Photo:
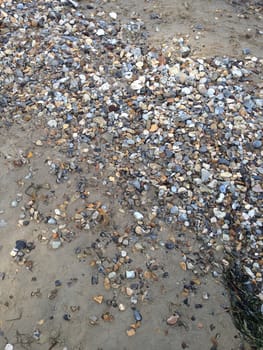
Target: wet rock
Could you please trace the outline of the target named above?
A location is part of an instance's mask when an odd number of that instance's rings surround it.
[[[172,242],[170,241],[165,243],[165,248],[169,250],[171,250],[175,248],[175,244]]]
[[[140,322],[142,320],[142,316],[140,312],[136,309],[134,309],[133,312],[134,318],[136,322]]]
[[[24,240],[17,240],[15,245],[15,249],[17,249],[19,251],[27,248],[27,242]]]

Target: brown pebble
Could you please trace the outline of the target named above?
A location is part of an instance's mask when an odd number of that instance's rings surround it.
[[[126,333],[129,337],[132,336],[134,336],[136,333],[135,329],[132,328],[128,330],[127,329]]]

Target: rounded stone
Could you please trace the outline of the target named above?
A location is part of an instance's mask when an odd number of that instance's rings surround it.
[[[260,149],[262,146],[262,142],[259,140],[255,140],[253,143],[253,147],[256,149]]]

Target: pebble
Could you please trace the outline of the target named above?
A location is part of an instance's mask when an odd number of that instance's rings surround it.
[[[185,87],[183,89],[182,87],[182,91],[181,89],[183,95],[187,95],[191,94],[191,88]]]
[[[115,279],[117,275],[116,272],[112,271],[114,272],[111,272],[108,274],[108,278],[111,279]]]
[[[133,310],[133,312],[134,318],[136,322],[140,322],[142,320],[142,316],[138,310],[137,309]]]
[[[224,219],[226,215],[226,214],[225,212],[218,209],[219,208],[214,208],[213,211],[215,216],[219,219]]]
[[[7,345],[6,343],[4,350],[13,350],[14,348],[14,346],[13,345],[8,343]]]
[[[128,271],[128,270],[124,273],[126,274],[126,278],[129,279],[134,279],[136,276],[136,272],[132,270]]]
[[[244,55],[248,55],[251,54],[251,50],[248,48],[244,48],[243,50],[242,48],[242,52]]]
[[[54,119],[52,119],[47,122],[47,123],[50,128],[57,128],[57,121]]]
[[[69,313],[65,313],[63,316],[63,319],[66,321],[70,321],[71,319],[71,315]]]
[[[144,79],[139,79],[141,80],[136,80],[131,83],[130,88],[133,90],[141,90],[144,86]]]
[[[174,243],[170,241],[171,242],[166,242],[165,244],[165,248],[169,250],[171,250],[175,248],[175,244]]]
[[[50,217],[47,222],[48,224],[52,225],[56,225],[57,224],[57,220],[55,218],[51,217]]]
[[[62,284],[60,280],[56,280],[55,282],[55,286],[58,287],[60,287]]]
[[[140,214],[142,213],[135,211],[137,212],[133,212],[135,213],[133,214],[136,220],[138,221],[142,221],[144,218],[143,214]]]
[[[173,206],[170,210],[170,213],[176,215],[178,215],[179,211],[179,208],[177,206]]]
[[[96,34],[99,36],[104,36],[105,35],[105,31],[104,30],[100,28],[100,29],[97,30]]]
[[[113,12],[110,12],[109,15],[112,19],[116,20],[117,18],[117,13]]]
[[[43,146],[43,142],[40,140],[38,140],[35,142],[36,146]]]
[[[260,149],[262,146],[262,142],[259,140],[255,140],[253,143],[253,147],[256,149]]]
[[[125,311],[126,309],[124,305],[125,304],[120,303],[118,306],[118,307],[120,311]]]
[[[237,78],[241,78],[243,75],[242,70],[234,66],[233,65],[232,72],[233,77]]]
[[[206,169],[202,169],[201,172],[201,178],[202,182],[208,182],[211,175],[211,173],[207,170]]]
[[[19,202],[17,200],[13,200],[12,202],[11,200],[11,207],[16,208],[18,206]]]
[[[60,240],[52,240],[50,243],[52,249],[57,249],[61,247],[62,243]]]
[[[167,318],[166,322],[167,324],[173,326],[171,325],[176,325],[177,321],[178,323],[179,318],[180,318],[178,314],[174,314]]]
[[[15,245],[15,249],[19,251],[27,248],[27,242],[24,240],[17,240]]]

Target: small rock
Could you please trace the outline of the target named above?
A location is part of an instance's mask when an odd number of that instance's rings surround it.
[[[14,247],[10,253],[11,256],[13,257],[17,256],[18,250],[15,248]]]
[[[54,249],[59,249],[57,248],[61,247],[62,243],[60,240],[52,240],[50,243],[50,244],[53,250]]]
[[[62,284],[60,280],[56,280],[55,282],[55,286],[58,287],[60,287]]]
[[[181,91],[183,95],[187,95],[191,94],[191,88],[187,87],[184,87],[184,89],[183,87]]]
[[[189,56],[190,52],[191,52],[191,48],[188,46],[182,46],[180,50],[182,57],[185,58],[188,56]]]
[[[175,248],[175,244],[171,241],[169,241],[165,243],[165,248],[169,250],[171,250]]]
[[[18,201],[17,200],[13,200],[10,205],[11,205],[12,208],[16,208],[18,205]]]
[[[135,232],[136,234],[141,236],[144,232],[143,228],[140,226],[136,226],[135,228]]]
[[[256,184],[258,185],[253,186],[252,190],[257,193],[262,193],[263,192],[263,188],[259,185],[261,184]]]
[[[112,19],[116,20],[117,18],[117,13],[113,12],[110,12],[109,15]]]
[[[98,322],[98,317],[94,315],[93,315],[89,317],[89,323],[92,325],[96,325]]]
[[[133,312],[134,318],[136,322],[140,322],[142,320],[142,316],[139,311],[135,309],[134,311],[133,309]]]
[[[187,270],[187,266],[185,262],[180,262],[179,264],[182,270],[185,271]]]
[[[243,75],[242,71],[238,68],[234,66],[235,67],[233,67],[231,72],[232,72],[233,77],[237,78],[241,78]]]
[[[259,140],[255,140],[253,143],[253,147],[256,149],[260,149],[262,146],[262,142]]]
[[[177,215],[179,212],[179,208],[177,206],[173,206],[170,210],[170,213],[174,215]]]
[[[218,199],[217,197],[216,203],[220,204],[221,203],[222,203],[225,197],[226,196],[222,193],[220,193]]]
[[[179,315],[177,314],[175,314],[171,316],[166,320],[166,323],[169,325],[175,325],[177,322],[179,318]]]
[[[124,305],[125,304],[120,303],[118,306],[118,307],[120,311],[125,311],[126,309]]]
[[[201,169],[201,178],[202,182],[208,182],[211,175],[211,174],[208,170],[204,169]]]
[[[38,140],[35,142],[36,146],[43,146],[43,142],[40,140]]]
[[[224,241],[230,241],[230,237],[229,234],[223,233],[223,236],[222,237]]]
[[[136,276],[136,272],[132,270],[130,271],[126,271],[125,275],[126,273],[126,278],[129,279],[134,279]]]
[[[121,252],[121,257],[126,257],[127,256],[127,252],[123,250]]]
[[[132,90],[139,90],[143,88],[145,83],[145,77],[141,77],[143,78],[136,80],[132,82],[130,86]]]
[[[15,249],[19,250],[17,251],[21,250],[26,249],[27,245],[26,241],[24,240],[17,240],[16,242]]]
[[[249,267],[245,266],[244,265],[244,269],[247,274],[253,279],[255,279],[255,275],[251,270]]]
[[[134,336],[136,333],[135,329],[132,328],[128,330],[127,329],[126,334],[129,336]]]
[[[136,211],[137,212],[133,212],[135,213],[133,214],[136,220],[141,221],[142,221],[144,217],[142,213],[141,215],[141,213]]]
[[[63,315],[63,319],[66,321],[70,321],[71,317],[72,316],[68,313],[67,313]]]
[[[209,298],[209,293],[205,292],[202,294],[202,297],[204,300],[208,300]]]
[[[222,211],[221,212],[218,208],[214,208],[213,210],[214,214],[216,217],[216,218],[221,219],[223,219],[226,215],[226,213]]]
[[[96,34],[99,36],[104,36],[105,35],[105,31],[101,28],[97,30]]]
[[[48,123],[47,123],[50,128],[57,128],[57,121],[53,119],[51,120],[49,120]]]
[[[50,217],[47,222],[48,224],[52,225],[56,225],[57,223],[56,219],[52,217]]]
[[[115,274],[117,273],[113,271],[109,273],[108,276],[109,279],[115,279],[117,274]]]
[[[248,48],[244,48],[243,50],[242,48],[242,52],[244,55],[248,55],[251,54],[251,50]]]
[[[95,296],[94,295],[93,300],[99,304],[103,304],[102,303],[104,299],[105,298],[101,295],[97,295],[99,296]]]

